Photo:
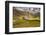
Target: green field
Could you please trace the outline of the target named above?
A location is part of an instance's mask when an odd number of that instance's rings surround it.
[[[18,28],[29,27],[40,27],[40,20],[15,20],[15,22],[13,22],[13,28]]]

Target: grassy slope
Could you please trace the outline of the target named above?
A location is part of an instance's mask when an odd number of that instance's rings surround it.
[[[39,27],[40,25],[40,20],[15,20],[17,21],[13,23],[13,27],[15,28],[24,27]]]

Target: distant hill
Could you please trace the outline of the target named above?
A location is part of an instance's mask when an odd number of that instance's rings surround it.
[[[26,8],[28,9],[21,7],[14,7],[13,10],[13,14],[16,16],[28,15],[36,16],[40,17],[40,10],[39,9],[41,8],[36,8],[30,9],[32,8]],[[34,9],[34,10],[33,11],[33,9]]]

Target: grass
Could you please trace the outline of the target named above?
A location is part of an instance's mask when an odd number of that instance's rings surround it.
[[[29,27],[40,27],[40,20],[15,20],[17,21],[13,22],[13,28],[18,28]]]

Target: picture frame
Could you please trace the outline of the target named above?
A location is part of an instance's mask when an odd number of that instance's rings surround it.
[[[20,2],[20,1],[5,1],[5,34],[18,34],[18,33],[35,33],[35,32],[45,32],[45,3],[38,3],[38,2]],[[40,19],[38,18],[38,22],[37,19],[34,18],[32,20],[36,20],[36,21],[32,21],[35,22],[35,23],[31,23],[34,24],[34,25],[32,25],[32,26],[30,25],[30,23],[28,23],[29,21],[27,21],[27,20],[30,20],[30,18],[28,19],[28,17],[26,16],[26,18],[24,19],[24,21],[22,22],[23,23],[22,25],[21,24],[16,25],[16,21],[14,25],[14,13],[15,13],[15,17],[17,17],[15,20],[17,19],[18,24],[20,22],[20,18],[18,22],[18,15],[17,14],[19,13],[16,13],[16,12],[19,12],[21,9],[25,9],[23,11],[25,12],[26,11],[26,13],[24,14],[20,12],[20,14],[19,15],[22,14],[25,15],[26,14],[27,15],[28,14],[29,17],[31,17],[29,16],[31,13],[34,13],[37,15],[35,12],[37,12],[38,11],[40,13],[39,15],[41,16],[37,16],[40,17]],[[21,15],[23,20],[23,19],[24,16]],[[14,9],[18,9],[18,11]],[[27,13],[28,10],[29,14]],[[30,13],[30,11],[33,11]],[[25,23],[23,23],[25,21]],[[35,25],[35,23],[37,24]],[[23,24],[25,24],[24,26]],[[29,26],[29,28],[27,26]],[[25,20],[26,19],[26,21]],[[42,24],[40,25],[40,24]],[[15,11],[15,12],[14,12]],[[27,14],[26,13],[27,13]],[[17,15],[17,16],[16,16]],[[13,19],[12,18],[13,18]],[[27,18],[27,19],[26,18]],[[22,20],[21,20],[22,21]],[[31,22],[31,21],[30,21]],[[37,22],[36,22],[37,21]],[[27,22],[27,23],[26,23]],[[25,24],[26,23],[26,24]],[[39,24],[40,23],[40,24]],[[29,25],[28,25],[29,24]],[[15,26],[14,26],[15,25]],[[31,27],[30,26],[31,26]]]

